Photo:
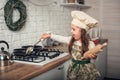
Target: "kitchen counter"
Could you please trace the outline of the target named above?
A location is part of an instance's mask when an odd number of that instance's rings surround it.
[[[15,63],[9,66],[4,67],[0,67],[0,80],[28,80],[41,74],[54,68],[58,66],[66,61],[70,59],[70,55],[68,55],[66,56],[55,61],[54,61],[42,66],[37,65],[25,64],[15,62]]]
[[[28,80],[37,76],[54,68],[60,65],[66,61],[70,59],[70,55],[67,55],[63,57],[49,63],[42,66],[40,65],[25,64],[22,63],[14,62],[14,64],[8,66],[2,67],[0,67],[0,80]],[[66,49],[65,48],[66,45],[62,45],[58,47],[57,48],[64,51],[65,50],[66,50],[67,50],[67,46]],[[62,47],[64,46],[64,48]],[[66,53],[67,51],[65,51]]]
[[[0,80],[28,80],[37,76],[54,68],[58,66],[66,61],[70,59],[70,55],[68,55],[66,56],[51,62],[42,66],[38,65],[34,65],[28,64],[19,63],[15,62],[14,64],[4,67],[0,67]],[[68,51],[67,47],[68,49],[67,45],[63,44],[65,45],[62,45],[57,47],[53,47],[51,48],[56,48],[65,52],[68,52],[67,49]],[[102,39],[100,42],[100,43],[107,42],[107,39]]]

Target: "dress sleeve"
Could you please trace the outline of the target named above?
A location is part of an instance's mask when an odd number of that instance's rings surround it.
[[[93,41],[90,41],[89,44],[89,50],[95,47],[95,45]]]
[[[59,42],[69,44],[71,37],[70,36],[68,37],[63,36],[54,34],[51,34],[51,39],[55,40]]]

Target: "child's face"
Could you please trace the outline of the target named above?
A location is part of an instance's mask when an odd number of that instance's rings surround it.
[[[71,29],[72,37],[76,40],[80,40],[81,38],[81,28],[78,27],[72,24],[71,25]]]

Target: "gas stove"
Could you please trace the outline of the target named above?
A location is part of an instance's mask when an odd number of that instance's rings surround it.
[[[12,60],[14,60],[16,62],[24,63],[28,64],[43,65],[47,64],[48,63],[63,57],[67,55],[68,55],[68,53],[64,53],[64,52],[57,49],[51,49],[43,48],[40,46],[35,46],[32,52],[28,54],[26,54],[26,50],[29,46],[30,47],[32,46],[30,45],[26,46],[22,46],[21,48],[18,48],[13,50]]]

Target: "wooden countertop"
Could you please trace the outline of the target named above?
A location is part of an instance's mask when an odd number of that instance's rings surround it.
[[[70,55],[68,55],[55,61],[49,63],[43,66],[35,65],[24,64],[15,62],[15,63],[9,66],[4,67],[0,67],[0,80],[28,80],[37,76],[41,74],[54,68],[58,66],[63,63],[69,59],[70,59]]]
[[[28,64],[19,63],[15,62],[14,64],[8,66],[2,67],[0,67],[0,80],[28,80],[37,76],[54,68],[58,66],[66,61],[70,59],[70,55],[68,55],[64,57],[57,60],[51,62],[42,66],[38,65],[34,65]],[[66,46],[68,45],[61,45],[57,47],[52,47],[55,48],[59,49],[65,52],[67,52],[67,47]]]

